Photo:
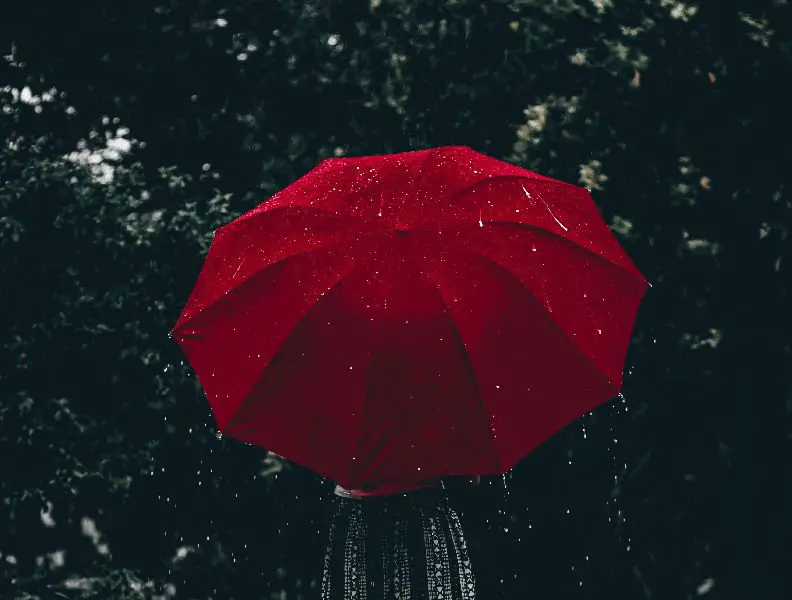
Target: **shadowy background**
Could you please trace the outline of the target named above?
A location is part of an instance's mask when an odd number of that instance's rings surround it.
[[[503,478],[489,477],[481,488],[452,491],[470,541],[481,599],[780,599],[791,562],[789,525],[792,392],[791,244],[792,14],[788,0],[682,1],[672,0],[140,0],[125,2],[6,1],[0,19],[0,599],[318,599],[330,483],[269,453],[218,437],[206,401],[168,335],[197,277],[213,229],[263,201],[327,157],[396,152],[456,143],[590,189],[608,224],[653,286],[643,303],[628,357],[624,399],[617,398],[556,435]]]

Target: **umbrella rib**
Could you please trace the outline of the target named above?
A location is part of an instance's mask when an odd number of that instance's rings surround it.
[[[224,294],[214,299],[185,321],[179,324],[171,333],[176,333],[177,329],[180,330],[200,316],[225,301],[243,286],[250,284],[253,279],[264,274],[270,269],[285,262],[298,258],[308,256],[319,251],[332,249],[347,244],[355,243],[355,241],[344,240],[339,242],[316,246],[308,250],[288,255],[268,264],[252,273],[242,280],[237,283]]]
[[[528,286],[507,267],[503,265],[499,262],[483,255],[467,250],[462,249],[460,250],[473,255],[480,261],[485,263],[495,268],[495,273],[502,273],[502,275],[515,282],[523,289],[527,292],[533,302],[537,304],[542,310],[543,314],[547,316],[543,305]],[[614,391],[614,395],[618,394],[618,389],[591,359],[553,319],[548,316],[547,320],[555,330],[568,340],[576,352],[588,363],[593,366],[595,371]]]
[[[469,375],[475,391],[476,396],[482,408],[487,423],[489,423],[489,415],[488,408],[481,394],[475,369],[470,358],[461,332],[455,322],[451,314],[450,306],[446,300],[437,282],[430,278],[424,273],[420,271],[420,277],[433,286],[444,308],[444,314],[446,315]],[[497,445],[490,432],[490,439],[500,469],[501,463]]]
[[[476,187],[485,184],[504,179],[511,179],[526,180],[535,183],[544,183],[550,185],[573,188],[575,190],[580,191],[584,189],[578,186],[562,181],[550,179],[542,179],[533,177],[526,175],[496,175],[492,177],[478,181],[455,192],[451,197],[452,198],[467,192]]]
[[[522,230],[530,230],[559,240],[607,264],[632,277],[635,277],[622,266],[616,263],[608,258],[589,249],[565,237],[537,226],[523,223],[504,221],[485,221],[483,222],[498,227],[510,227]]]
[[[282,350],[286,342],[294,333],[297,328],[307,315],[329,297],[332,291],[342,284],[354,272],[366,266],[365,263],[352,263],[347,271],[343,274],[329,287],[325,293],[321,295],[313,302],[309,304],[297,319],[293,327],[284,337],[279,349],[263,367],[258,375],[253,380],[253,382],[247,392],[242,396],[242,400],[236,410],[237,413],[249,396],[251,391],[261,379],[263,375],[269,367],[278,356]],[[234,416],[228,421],[229,435],[233,435],[230,429],[233,425],[234,421]]]
[[[581,191],[584,189],[565,182],[553,180],[550,181],[528,177],[523,177],[515,175],[500,175],[489,179],[483,180],[462,189],[454,193],[449,199],[449,202],[456,197],[463,194],[480,185],[486,184],[503,179],[512,179],[529,181],[533,184],[544,184],[571,188],[577,191]],[[564,236],[533,225],[504,221],[483,221],[494,225],[511,226],[522,228],[532,229],[562,240],[593,256],[605,261],[622,270],[626,270],[620,265],[602,255],[596,253],[586,248]]]
[[[357,425],[355,428],[355,434],[354,443],[352,447],[352,453],[353,459],[357,456],[358,449],[360,446],[364,412],[369,396],[369,389],[368,382],[371,374],[371,370],[374,364],[374,353],[372,353],[366,368],[366,392],[363,394],[362,399],[358,408],[358,420]],[[354,460],[349,472],[353,472],[356,477],[358,474]]]

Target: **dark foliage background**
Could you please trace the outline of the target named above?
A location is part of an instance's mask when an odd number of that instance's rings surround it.
[[[269,197],[326,157],[402,151],[458,143],[560,179],[588,186],[619,239],[654,286],[642,307],[628,359],[625,395],[561,432],[504,477],[490,477],[481,488],[453,491],[470,541],[481,598],[712,599],[789,598],[789,526],[792,390],[790,287],[792,88],[789,84],[792,16],[788,0],[679,1],[675,0],[193,0],[65,3],[7,0],[0,16],[0,409],[0,597],[10,599],[317,598],[330,483],[265,451],[218,438],[204,398],[168,335],[195,280],[212,230]]]

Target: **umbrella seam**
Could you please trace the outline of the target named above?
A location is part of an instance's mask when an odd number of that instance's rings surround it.
[[[584,188],[560,181],[552,180],[537,179],[529,177],[514,175],[500,175],[479,181],[456,192],[449,197],[449,202],[460,195],[465,193],[478,186],[502,179],[511,179],[526,180],[536,184],[544,184],[568,187],[578,191],[585,191]],[[520,223],[516,223],[505,221],[483,221],[486,223],[519,226],[523,225],[541,231],[565,241],[592,255],[610,263],[622,270],[627,270],[603,255],[596,253],[586,248],[564,236],[540,227]]]
[[[562,181],[549,178],[533,177],[529,175],[503,174],[501,175],[495,175],[478,181],[470,185],[455,192],[451,197],[464,193],[479,185],[503,179],[514,179],[525,180],[536,183],[545,183],[549,185],[554,185],[572,188],[577,191],[583,191],[587,192],[588,190],[579,186]]]
[[[485,221],[483,222],[498,227],[512,227],[516,229],[522,229],[531,230],[559,240],[605,263],[634,278],[635,275],[622,266],[616,263],[608,258],[589,249],[565,237],[537,226],[523,223],[504,221]],[[642,275],[638,281],[646,282]]]
[[[366,266],[365,263],[352,264],[348,271],[344,274],[332,285],[327,290],[324,294],[319,296],[316,301],[310,303],[302,313],[296,320],[294,325],[288,333],[284,336],[283,340],[278,349],[266,363],[258,374],[254,379],[249,389],[245,392],[239,405],[235,408],[235,412],[239,411],[243,404],[250,394],[252,390],[261,379],[263,375],[280,352],[284,344],[294,333],[299,324],[303,321],[310,311],[317,307],[320,303],[328,297],[330,291],[339,285],[356,270]],[[231,427],[234,420],[232,415],[225,427]],[[233,433],[230,429],[227,434],[233,437]]]
[[[363,409],[368,399],[369,391],[368,382],[366,385],[366,391],[363,395],[358,412],[358,421],[356,429],[356,435],[354,439],[354,444],[352,448],[353,453],[353,457],[356,456],[360,445],[363,417]],[[370,381],[369,380],[371,370],[374,364],[374,354],[373,351],[369,358],[369,362],[366,368],[366,382]],[[354,469],[355,466],[353,461],[352,469],[348,470],[353,472],[356,477],[358,473]]]
[[[459,348],[462,352],[464,362],[468,368],[469,374],[475,390],[476,396],[484,411],[485,417],[489,423],[489,409],[486,402],[482,396],[474,366],[470,357],[462,334],[455,322],[452,316],[450,306],[446,300],[437,282],[430,278],[423,272],[419,270],[419,276],[425,281],[434,287],[441,302],[444,308],[444,313],[447,317]],[[497,459],[499,471],[502,467],[502,463],[499,450],[491,431],[490,432],[490,439]]]
[[[309,256],[314,253],[319,251],[333,249],[348,244],[353,244],[359,241],[360,238],[351,241],[346,240],[329,244],[317,246],[303,252],[295,253],[268,264],[252,273],[238,282],[225,293],[213,300],[193,315],[173,329],[171,333],[175,335],[178,330],[184,329],[186,325],[203,315],[208,311],[224,301],[230,296],[236,292],[243,286],[250,283],[252,279],[265,273],[272,268],[282,264],[293,259]]]
[[[529,287],[507,267],[497,261],[485,256],[466,249],[462,250],[474,255],[480,261],[498,267],[498,270],[503,271],[508,278],[516,282],[520,287],[526,291],[534,302],[539,306],[549,322],[559,333],[569,341],[571,345],[580,356],[593,367],[595,371],[614,391],[614,396],[619,393],[618,387],[611,382],[606,375],[602,373],[600,369],[591,359],[554,320],[548,316],[544,306]]]

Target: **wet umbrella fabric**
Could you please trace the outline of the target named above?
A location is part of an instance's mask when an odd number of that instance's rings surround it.
[[[462,147],[444,147],[416,152],[327,160],[259,206],[217,230],[198,280],[173,332],[205,391],[222,434],[269,449],[349,488],[401,484],[448,474],[503,473],[562,427],[620,393],[625,355],[639,304],[649,285],[614,238],[586,189],[557,181]]]

